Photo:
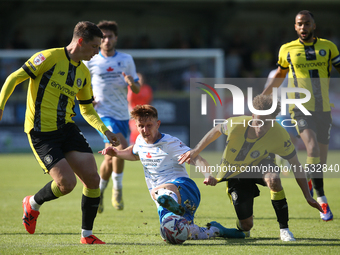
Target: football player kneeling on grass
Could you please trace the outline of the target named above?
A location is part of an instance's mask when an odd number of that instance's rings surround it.
[[[185,218],[188,223],[189,227],[188,239],[207,239],[213,237],[236,238],[245,238],[244,233],[235,228],[231,229],[224,228],[221,224],[214,222],[209,223],[207,228],[198,226],[194,224],[194,216],[200,202],[200,192],[194,181],[189,178],[185,166],[177,163],[178,157],[182,154],[191,150],[177,138],[159,131],[160,123],[157,111],[153,106],[147,105],[138,105],[131,111],[131,116],[135,120],[139,135],[136,140],[135,144],[123,150],[119,150],[111,146],[106,148],[99,152],[104,155],[114,156],[126,160],[134,161],[140,160],[144,168],[146,182],[152,198],[156,203],[161,224],[169,217],[175,215],[179,215]],[[162,235],[164,239],[170,243],[175,243],[165,236]],[[210,176],[204,180],[209,182],[214,181]],[[203,159],[198,157],[198,161]]]
[[[253,226],[253,208],[254,198],[260,195],[257,185],[267,186],[270,189],[272,205],[276,214],[280,229],[280,237],[282,241],[296,241],[288,226],[288,206],[280,178],[280,170],[273,160],[276,154],[288,160],[298,184],[308,204],[322,212],[322,208],[311,196],[309,190],[305,173],[299,161],[293,144],[287,132],[279,123],[275,122],[275,118],[280,109],[280,103],[273,113],[268,115],[258,115],[233,117],[218,125],[211,129],[201,140],[190,153],[183,154],[179,159],[179,163],[187,162],[196,165],[195,159],[204,148],[223,134],[227,136],[226,148],[223,153],[220,167],[221,171],[218,172],[216,178],[210,176],[211,182],[205,184],[214,186],[220,182],[227,181],[227,191],[232,201],[237,217],[237,227],[245,233],[247,237],[250,235],[250,230]],[[270,110],[273,103],[272,96],[257,95],[253,101],[253,105],[256,110]],[[206,169],[210,166],[206,164]]]

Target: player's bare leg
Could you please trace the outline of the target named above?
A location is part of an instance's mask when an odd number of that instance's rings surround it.
[[[185,211],[185,210],[181,204],[181,196],[177,186],[171,183],[166,183],[154,188],[151,192],[151,194],[154,200],[157,201],[158,205],[159,205],[178,215],[184,215]]]
[[[112,196],[112,204],[116,210],[123,210],[124,208],[124,204],[122,194],[122,190],[123,186],[122,184],[124,165],[124,161],[125,160],[114,157],[112,159],[112,179],[113,183]],[[120,142],[120,145],[116,147],[120,150],[127,148],[128,144],[125,138],[122,134],[123,133],[117,133],[116,135]]]
[[[112,157],[108,155],[106,155],[105,154],[104,159],[100,167],[100,182],[99,186],[101,194],[100,195],[100,201],[98,209],[98,213],[102,213],[104,209],[103,202],[103,195],[106,188],[108,184],[110,177],[112,173]],[[111,146],[109,143],[105,143],[105,148]]]

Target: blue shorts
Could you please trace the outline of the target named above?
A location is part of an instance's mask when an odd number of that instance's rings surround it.
[[[177,186],[181,197],[181,204],[185,209],[185,213],[183,216],[188,222],[193,223],[194,223],[194,215],[199,205],[200,201],[200,192],[195,182],[189,178],[185,177],[180,177],[171,182],[167,182],[167,183],[171,183]],[[163,218],[167,217],[175,214],[160,206],[159,205],[158,210],[158,211],[160,222],[162,222]]]
[[[290,124],[290,122],[285,120],[284,125],[288,126],[292,126],[293,127],[284,127],[285,129],[291,136],[296,137],[299,135],[297,131],[295,126],[293,126],[295,124]],[[283,116],[281,115],[282,116],[277,116],[276,118],[278,123],[281,125],[282,121],[286,119],[291,119],[290,115]]]
[[[108,117],[102,117],[101,119],[105,125],[109,130],[115,134],[120,133],[122,133],[125,138],[127,139],[129,131],[129,120],[115,120],[114,118]],[[103,142],[106,143],[110,143],[106,136],[101,133],[101,132],[97,130],[103,139]]]

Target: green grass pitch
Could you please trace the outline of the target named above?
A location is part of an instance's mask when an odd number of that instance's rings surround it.
[[[254,212],[254,226],[251,232],[251,237],[243,240],[219,239],[196,241],[187,241],[182,245],[169,245],[162,240],[159,234],[159,222],[155,204],[151,199],[147,190],[142,169],[140,162],[126,162],[123,184],[123,192],[125,207],[124,211],[116,211],[111,204],[111,181],[104,197],[104,212],[97,216],[94,227],[94,233],[108,245],[83,245],[79,243],[81,227],[81,214],[80,205],[82,186],[80,180],[73,192],[66,196],[54,201],[45,203],[40,210],[41,213],[37,222],[36,234],[31,235],[26,232],[22,224],[22,200],[25,196],[34,194],[46,183],[51,180],[49,175],[43,173],[31,152],[26,154],[0,154],[0,169],[1,173],[0,192],[0,254],[180,254],[340,254],[340,225],[339,221],[340,209],[339,186],[340,178],[325,178],[325,190],[329,203],[334,215],[334,221],[324,222],[319,218],[319,213],[308,205],[305,201],[294,178],[282,178],[284,188],[289,206],[290,219],[289,223],[290,229],[294,234],[297,241],[286,243],[279,240],[279,230],[274,211],[271,205],[269,189],[261,187],[261,196],[255,199]],[[235,227],[236,216],[225,192],[225,184],[221,183],[215,187],[207,187],[202,184],[203,178],[194,178],[200,189],[202,197],[201,204],[196,214],[196,224],[202,226],[211,221],[215,220],[228,227]],[[340,164],[339,151],[331,151],[329,155],[328,164]],[[96,155],[98,166],[102,160],[101,155]],[[299,153],[301,161],[305,161],[305,153]]]

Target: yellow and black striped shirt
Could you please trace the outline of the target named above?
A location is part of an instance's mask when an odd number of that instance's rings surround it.
[[[91,103],[93,98],[92,93],[90,73],[86,67],[81,61],[78,64],[69,58],[65,48],[55,48],[36,53],[24,64],[22,68],[30,77],[27,99],[27,105],[25,121],[25,132],[29,132],[32,128],[36,131],[45,132],[53,131],[70,122],[74,122],[71,117],[75,116],[74,109],[76,96],[80,103]]]
[[[319,38],[316,38],[312,43],[303,43],[298,39],[281,46],[279,53],[279,59],[277,64],[283,69],[289,69],[288,80],[288,87],[294,87],[305,88],[311,92],[311,98],[308,102],[303,104],[306,109],[310,111],[321,112],[331,111],[329,99],[329,81],[332,65],[336,67],[340,67],[340,57],[339,52],[335,44],[328,40]],[[298,93],[288,93],[289,98],[301,98],[306,97],[302,94]],[[290,111],[295,107],[291,104]]]
[[[227,145],[223,153],[220,167],[222,167],[215,178],[219,181],[226,180],[239,174],[246,171],[250,166],[258,166],[261,161],[268,157],[273,158],[276,153],[287,160],[296,155],[295,148],[288,133],[280,124],[275,121],[270,121],[266,124],[272,125],[265,135],[259,138],[253,139],[249,139],[247,136],[248,130],[252,120],[252,116],[241,116],[237,117],[232,117],[226,120],[221,126],[221,132],[227,136]]]

